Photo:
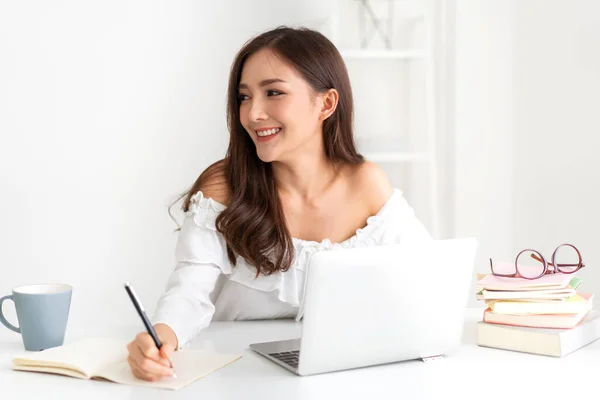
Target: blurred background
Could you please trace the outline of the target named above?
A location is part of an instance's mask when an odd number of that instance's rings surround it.
[[[9,294],[14,286],[44,282],[64,282],[75,286],[69,326],[132,324],[136,317],[123,289],[123,281],[130,280],[151,314],[174,266],[175,225],[166,209],[187,189],[207,165],[223,157],[228,141],[225,117],[225,96],[229,67],[237,50],[252,36],[279,25],[305,26],[320,30],[336,43],[346,61],[354,89],[356,138],[360,151],[387,171],[394,185],[402,190],[420,218],[437,238],[476,236],[480,243],[474,272],[489,272],[489,259],[511,261],[522,248],[536,248],[549,258],[557,245],[567,242],[578,246],[588,267],[581,271],[583,291],[600,291],[598,235],[600,194],[600,161],[595,154],[600,146],[600,3],[593,0],[355,0],[85,1],[0,1],[0,295]],[[10,321],[17,321],[12,303],[3,307]],[[473,291],[468,305],[478,306]]]

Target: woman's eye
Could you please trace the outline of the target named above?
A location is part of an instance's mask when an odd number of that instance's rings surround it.
[[[282,94],[282,92],[275,90],[267,90],[267,95],[270,96],[277,96]]]
[[[248,96],[243,94],[239,94],[238,96],[238,100],[241,101],[247,100],[250,97]]]

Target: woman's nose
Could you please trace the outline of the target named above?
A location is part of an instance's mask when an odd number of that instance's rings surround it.
[[[267,114],[265,110],[264,104],[262,101],[258,100],[253,100],[248,111],[249,113],[248,117],[252,121],[257,121],[266,120],[267,118]]]

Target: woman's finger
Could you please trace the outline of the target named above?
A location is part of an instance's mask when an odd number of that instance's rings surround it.
[[[152,375],[163,376],[173,376],[173,371],[169,366],[167,360],[167,364],[162,364],[166,361],[161,358],[158,352],[158,349],[156,349],[157,359],[153,359],[146,356],[149,352],[144,353],[144,349],[138,346],[138,351],[134,352],[134,357],[136,364],[139,369],[148,373]]]
[[[134,376],[139,379],[146,381],[150,381],[151,382],[156,381],[160,379],[160,377],[152,375],[149,374],[143,371],[136,367],[131,367],[131,370]]]
[[[130,357],[128,359],[128,363],[135,377],[145,380],[150,381],[155,381],[160,380],[163,376],[151,372],[146,370],[138,365],[137,361],[134,358]]]

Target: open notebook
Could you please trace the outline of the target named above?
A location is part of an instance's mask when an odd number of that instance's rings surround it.
[[[21,356],[12,358],[12,370],[54,373],[84,379],[101,379],[123,384],[176,390],[189,384],[242,357],[232,354],[217,353],[211,351],[186,349],[174,352],[171,359],[178,378],[165,378],[156,382],[150,382],[138,379],[132,373],[127,362],[127,340],[108,338],[90,338],[71,344],[53,348],[40,352],[27,352]]]

